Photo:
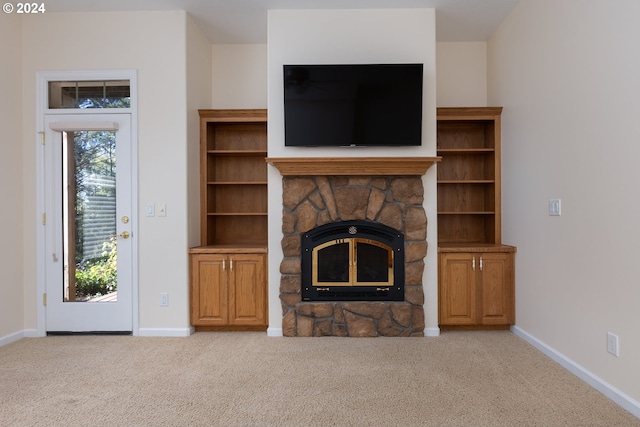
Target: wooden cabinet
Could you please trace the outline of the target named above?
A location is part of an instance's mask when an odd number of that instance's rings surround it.
[[[243,253],[236,253],[241,250],[237,247],[234,253],[224,253],[222,248],[192,248],[190,255],[191,269],[191,324],[206,329],[243,330],[266,330],[266,302],[267,298],[266,281],[266,253],[248,253],[253,249],[245,248]],[[265,252],[262,248],[255,248],[255,250]]]
[[[438,166],[437,183],[438,215],[439,287],[439,322],[441,326],[503,326],[515,323],[514,281],[515,247],[501,244],[501,117],[502,107],[479,107],[475,108],[437,108],[437,153],[442,159]]]
[[[490,248],[478,248],[478,252],[450,252],[446,250],[439,252],[439,324],[444,325],[468,326],[477,325],[487,326],[508,325],[514,323],[515,317],[514,306],[514,259],[511,247],[504,247],[496,248],[501,252],[490,252]]]
[[[214,329],[227,330],[265,330],[267,325],[267,284],[266,280],[267,226],[267,165],[265,161],[267,153],[267,111],[255,110],[200,110],[200,160],[201,246],[190,250],[191,290],[190,306],[191,323],[198,330]]]

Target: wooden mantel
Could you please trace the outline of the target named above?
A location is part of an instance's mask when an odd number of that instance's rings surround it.
[[[365,175],[424,175],[431,165],[439,161],[441,157],[314,157],[312,158],[266,158],[267,162],[277,168],[283,176],[316,176]]]

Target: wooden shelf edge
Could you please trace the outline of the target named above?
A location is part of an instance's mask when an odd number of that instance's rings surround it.
[[[495,184],[495,180],[483,180],[479,179],[477,180],[438,180],[437,183],[440,184]]]
[[[446,154],[477,154],[494,153],[496,148],[438,148],[437,151],[439,155],[441,153]]]
[[[268,216],[268,212],[207,212],[207,216],[211,217],[220,216]]]
[[[264,186],[268,184],[267,181],[257,181],[253,182],[249,181],[207,181],[207,185],[233,185],[242,186],[257,185]]]
[[[439,107],[437,110],[437,120],[490,120],[500,116],[504,107]]]
[[[497,213],[494,211],[440,211],[436,213],[439,215],[494,215]]]
[[[326,157],[324,158],[266,158],[267,162],[278,169],[283,176],[336,176],[345,175],[352,176],[375,175],[387,176],[394,175],[424,175],[433,164],[441,160],[442,157]]]
[[[267,122],[267,109],[200,109],[198,111],[201,118],[205,118],[209,121],[214,122]]]
[[[249,253],[268,253],[267,242],[263,243],[232,244],[218,244],[205,246],[201,246],[189,248],[189,254],[197,254],[236,253],[240,254]]]
[[[506,253],[517,252],[517,248],[514,246],[502,244],[480,243],[454,243],[438,242],[438,251],[439,253],[484,252],[499,252]]]
[[[227,156],[232,157],[230,156],[243,157],[266,157],[267,151],[265,150],[224,150],[208,149],[206,154],[212,154],[218,156]]]

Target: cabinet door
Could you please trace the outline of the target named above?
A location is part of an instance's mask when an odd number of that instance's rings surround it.
[[[486,325],[505,325],[514,323],[515,318],[514,313],[514,259],[513,254],[507,253],[483,253],[481,256],[481,281],[482,305],[480,323]]]
[[[229,298],[229,324],[234,325],[265,325],[266,317],[266,303],[265,256],[261,254],[235,254],[230,256],[229,277],[230,275]]]
[[[477,323],[476,300],[476,264],[477,260],[475,256],[467,253],[445,253],[440,255],[439,282],[439,324],[444,325],[473,325]]]
[[[191,278],[191,324],[199,326],[211,326],[226,325],[228,322],[228,293],[227,256],[215,254],[203,254],[201,255],[192,255]]]

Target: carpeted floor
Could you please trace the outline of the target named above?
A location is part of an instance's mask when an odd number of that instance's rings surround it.
[[[640,421],[511,333],[503,332],[447,332],[436,338],[271,338],[262,333],[199,333],[187,338],[149,338],[106,336],[66,336],[26,339],[0,348],[0,426],[429,426],[550,426],[640,426]]]

